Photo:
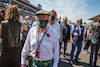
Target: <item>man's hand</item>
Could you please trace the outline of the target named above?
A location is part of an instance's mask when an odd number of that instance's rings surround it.
[[[59,42],[60,44],[60,40],[59,38]]]
[[[74,43],[73,40],[70,40],[72,44]]]
[[[82,45],[84,43],[84,39],[81,43]]]

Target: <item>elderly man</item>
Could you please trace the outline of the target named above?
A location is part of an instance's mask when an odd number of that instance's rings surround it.
[[[58,34],[59,41],[60,43],[60,25],[55,21],[57,16],[57,14],[55,10],[51,10],[50,12],[51,16],[51,18],[49,22],[50,22],[50,26],[55,30],[56,30]]]
[[[28,52],[30,52],[32,61],[32,63],[29,63],[33,65],[30,67],[35,67],[35,66],[37,67],[58,67],[59,57],[59,43],[58,36],[57,32],[47,25],[48,23],[50,13],[49,12],[45,10],[40,10],[42,11],[38,11],[36,14],[37,18],[36,22],[37,21],[38,26],[32,27],[28,33],[27,38],[22,51],[21,58],[21,67],[25,67],[26,65],[26,59]],[[52,65],[52,60],[53,62],[53,66]]]
[[[26,25],[28,29],[28,31],[22,30],[23,37],[22,40],[22,46],[23,48],[27,35],[29,30],[32,26],[32,21],[30,17],[31,16],[25,16],[24,25]]]
[[[75,58],[75,62],[78,63],[78,57],[81,51],[82,45],[84,41],[85,35],[84,36],[85,32],[84,27],[80,24],[82,24],[82,18],[78,18],[77,20],[77,24],[72,26],[71,28],[70,35],[70,40],[72,44],[71,56],[70,59],[69,63],[72,64],[73,64],[73,59],[74,53],[76,46],[78,47],[77,52]]]
[[[24,19],[25,26],[26,24],[29,28],[29,30],[32,26],[32,20],[30,16],[25,16],[25,21]]]

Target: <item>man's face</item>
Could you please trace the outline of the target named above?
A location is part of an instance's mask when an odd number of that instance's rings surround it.
[[[66,17],[64,18],[63,19],[63,23],[65,26],[66,23],[64,22],[68,20],[67,19]]]
[[[30,16],[29,18],[28,16],[28,20],[31,20]]]
[[[56,15],[54,12],[50,12],[51,15],[54,16],[54,21],[56,17]]]
[[[68,20],[67,19],[66,16],[63,20],[64,22]]]
[[[44,29],[45,28],[46,28],[48,22],[49,16],[50,15],[44,14],[41,14],[37,15],[37,20],[36,20],[39,27]]]
[[[79,26],[81,21],[79,19],[78,21],[77,19],[77,23]]]
[[[31,19],[28,15],[25,20],[28,21],[26,20],[31,20]]]
[[[77,20],[77,24],[80,25],[82,24],[82,18],[78,18]]]
[[[37,15],[37,20],[48,20],[49,18],[49,16],[45,14],[39,14],[41,15]]]

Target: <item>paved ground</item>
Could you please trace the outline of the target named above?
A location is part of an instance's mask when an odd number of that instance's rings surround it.
[[[72,43],[68,43],[66,52],[66,56],[65,58],[61,53],[60,57],[60,60],[59,67],[89,67],[86,65],[89,63],[90,53],[90,47],[89,49],[89,53],[88,54],[84,54],[83,52],[83,48],[79,56],[79,64],[77,65],[78,64],[73,64],[73,66],[70,65],[69,62],[70,54],[72,45],[70,44]],[[99,56],[97,63],[97,67],[100,67],[100,58]],[[63,50],[63,43],[62,46],[61,52],[62,54]],[[76,52],[76,50],[74,54],[75,56]],[[83,46],[82,49],[84,46],[83,44]]]
[[[90,54],[91,53],[85,54],[83,52],[83,48],[79,56],[79,65],[75,64],[73,64],[73,66],[70,65],[69,62],[70,55],[71,49],[71,45],[72,47],[71,43],[68,43],[66,53],[66,57],[65,57],[61,54],[60,57],[60,60],[59,67],[89,67],[87,65],[89,62]],[[100,58],[99,56],[97,63],[97,67],[100,67]],[[64,52],[63,51],[63,43],[62,46],[61,53]],[[89,47],[89,51],[90,53],[90,48]],[[73,54],[76,54],[76,50],[75,53]],[[83,46],[84,48],[84,45]],[[28,61],[27,62],[28,64]]]

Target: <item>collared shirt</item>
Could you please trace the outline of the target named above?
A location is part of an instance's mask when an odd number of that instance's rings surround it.
[[[38,25],[36,21],[34,23],[33,21],[32,27],[34,27]]]
[[[30,29],[32,27],[32,23],[29,23],[25,20],[24,19],[24,24]]]
[[[47,27],[48,29],[47,33],[45,33],[50,35],[50,36],[49,38],[46,34],[44,37],[41,43],[40,48],[40,58],[36,58],[35,55],[35,54],[37,47],[37,39],[36,38],[37,26],[36,26],[32,28],[31,28],[28,33],[27,38],[22,51],[21,56],[21,65],[26,64],[26,58],[28,53],[30,52],[30,53],[33,58],[33,59],[41,61],[47,61],[53,59],[54,60],[53,65],[53,67],[57,67],[57,65],[59,61],[59,43],[58,36],[57,32],[50,27]],[[43,34],[40,34],[39,32],[39,38],[40,40],[43,35],[45,31],[44,30]]]
[[[19,21],[20,23],[24,23],[24,20],[22,16],[20,14]]]
[[[74,24],[71,28],[70,33],[73,33],[74,28]],[[78,26],[79,30],[79,35],[81,35],[81,28],[82,27]],[[85,35],[85,30],[83,32]]]
[[[52,26],[49,22],[49,24],[53,29],[57,31],[59,40],[60,38],[60,25],[55,21]]]

